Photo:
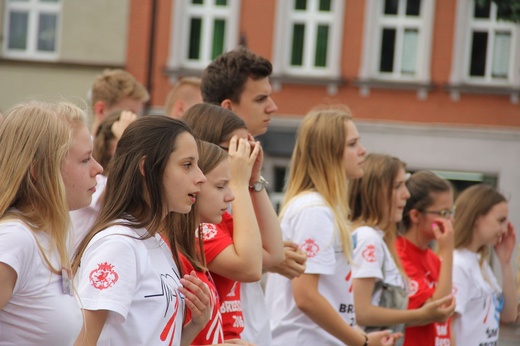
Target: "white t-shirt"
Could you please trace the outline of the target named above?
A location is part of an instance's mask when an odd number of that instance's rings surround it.
[[[467,249],[463,248],[454,250],[453,279],[453,283],[456,301],[456,307],[455,312],[460,315],[454,321],[452,333],[454,334],[457,345],[498,345],[500,313],[502,309],[501,300],[503,303],[502,292],[490,267],[487,261],[484,261],[482,271],[479,264],[480,255]],[[486,282],[484,275],[489,279]]]
[[[106,188],[107,177],[99,174],[95,177],[97,182],[96,191],[92,196],[91,204],[89,206],[69,212],[69,214],[71,221],[71,228],[73,236],[73,250],[77,247],[86,234],[90,231],[99,213],[102,203],[101,196]]]
[[[281,226],[284,240],[289,240],[299,244],[300,248],[307,253],[306,274],[319,274],[318,291],[350,326],[356,325],[352,291],[351,268],[344,254],[339,234],[335,231],[333,214],[319,193],[307,193],[296,197],[289,204],[281,221]],[[266,284],[266,299],[269,311],[271,315],[272,345],[343,345],[342,342],[321,328],[306,315],[296,306],[292,292],[291,280],[279,274],[270,273]]]
[[[241,339],[248,341],[258,346],[272,346],[272,341],[270,325],[270,320],[262,287],[261,280],[260,281],[240,284],[241,294],[241,301],[242,311],[244,318],[244,329],[241,334]]]
[[[385,233],[381,230],[367,226],[363,226],[355,229],[352,236],[354,251],[352,270],[354,279],[359,278],[375,278],[376,282],[381,281],[387,284],[400,287],[406,290],[406,284],[383,238]],[[371,301],[372,305],[379,305],[381,297],[382,288],[374,290]]]
[[[80,267],[76,276],[78,291],[83,308],[87,310],[110,310],[97,345],[180,345],[184,311],[184,298],[178,291],[180,284],[178,271],[170,250],[158,234],[143,240],[135,239],[148,234],[145,229],[134,229],[123,226],[112,226],[99,233],[91,240],[82,257]]]
[[[22,222],[13,220],[0,223],[0,261],[8,265],[16,271],[17,277],[12,296],[5,306],[0,311],[0,345],[72,345],[81,331],[83,320],[81,310],[75,298],[63,291],[62,276],[51,272],[44,260],[38,247],[36,239],[44,249],[50,249],[48,233],[40,232],[34,233]],[[46,254],[55,269],[61,268],[58,252],[47,253]]]

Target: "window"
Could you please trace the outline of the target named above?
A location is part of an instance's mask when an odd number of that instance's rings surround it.
[[[366,0],[363,41],[363,50],[359,77],[355,84],[360,87],[360,94],[366,96],[370,95],[370,88],[399,89],[405,89],[416,90],[418,99],[426,99],[428,91],[432,89],[430,78],[430,69],[433,29],[433,23],[435,8],[435,0]]]
[[[473,0],[457,0],[456,28],[451,70],[449,90],[453,100],[459,100],[461,92],[489,93],[510,95],[512,103],[519,104],[519,93],[520,75],[518,71],[520,67],[520,25],[502,20],[503,13],[497,10],[497,6],[492,2],[484,3]]]
[[[274,40],[275,50],[274,65],[276,74],[330,78],[339,77],[340,69],[341,40],[343,28],[344,0],[278,0],[277,7],[276,37],[281,39]]]
[[[175,1],[174,11],[172,23],[172,42],[170,50],[169,65],[170,69],[192,69],[199,70],[203,69],[217,56],[236,47],[238,42],[238,32],[239,0],[187,0],[183,1]]]
[[[434,0],[367,0],[365,9],[366,15],[364,42],[363,61],[360,75],[361,79],[371,79],[387,81],[428,83],[430,78],[429,74],[434,6]]]
[[[469,46],[467,50],[467,80],[475,83],[484,82],[495,82],[499,84],[510,82],[512,79],[516,37],[518,33],[515,24],[501,20],[501,13],[498,12],[496,4],[489,2],[486,3],[474,2],[471,14],[468,38]]]
[[[36,59],[46,59],[51,60],[57,58],[58,46],[58,36],[60,21],[61,4],[59,0],[7,0],[6,5],[4,25],[4,53],[5,57]]]

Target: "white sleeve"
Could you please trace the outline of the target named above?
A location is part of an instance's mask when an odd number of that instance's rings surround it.
[[[329,207],[323,206],[311,206],[313,207],[302,208],[297,212],[292,215],[289,224],[292,229],[290,232],[284,232],[284,234],[292,233],[292,239],[288,239],[299,245],[299,248],[307,253],[307,259],[305,273],[310,274],[333,274],[335,270],[334,227],[333,215]]]
[[[23,224],[16,222],[0,223],[0,262],[4,263],[11,267],[17,274],[16,282],[14,287],[13,294],[15,294],[19,288],[24,286],[26,282],[32,278],[31,270],[35,261],[35,256],[39,256],[38,252],[40,251],[30,230],[26,228]]]
[[[382,268],[385,255],[383,239],[376,231],[369,227],[360,227],[353,233],[353,244],[354,248],[353,253],[352,278],[374,278],[383,280],[383,273]]]
[[[136,241],[130,237],[119,234],[111,234],[106,236],[94,239],[90,242],[81,259],[81,264],[76,276],[78,295],[83,309],[90,310],[108,310],[114,314],[109,313],[108,323],[121,323],[125,321],[133,299],[139,279],[138,275],[139,261],[136,249]]]

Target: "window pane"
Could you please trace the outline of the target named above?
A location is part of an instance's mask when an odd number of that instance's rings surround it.
[[[405,74],[414,75],[416,71],[417,50],[418,38],[418,29],[405,29],[404,33],[403,42],[403,46],[401,64],[401,73]]]
[[[304,44],[305,26],[302,24],[295,24],[293,27],[292,49],[291,56],[291,66],[302,66],[303,60],[303,50]]]
[[[204,2],[204,0],[192,0],[192,4],[202,5]]]
[[[491,1],[482,2],[478,1],[475,1],[474,18],[489,18],[490,16],[491,5]]]
[[[227,6],[227,0],[216,0],[215,3],[218,6]]]
[[[419,16],[420,14],[421,0],[409,0],[407,1],[406,10],[406,15],[409,16]]]
[[[213,43],[211,60],[223,53],[224,49],[225,26],[225,20],[221,19],[216,19],[214,22],[213,39]]]
[[[202,22],[201,18],[192,18],[190,24],[189,48],[188,51],[188,59],[193,59],[197,60],[200,59],[200,48],[201,40]]]
[[[8,49],[27,49],[27,40],[28,18],[28,12],[20,12],[12,11],[9,15],[9,21],[8,44]]]
[[[306,10],[307,6],[307,0],[295,0],[295,5],[294,9],[297,10]]]
[[[53,14],[40,14],[39,18],[38,29],[38,33],[37,50],[51,52],[55,51],[56,33],[57,15]]]
[[[473,32],[472,41],[471,57],[470,68],[470,76],[485,76],[486,55],[488,36],[488,32]]]
[[[394,56],[395,46],[396,30],[394,29],[383,29],[381,49],[380,72],[393,72]]]
[[[510,52],[511,42],[511,34],[508,32],[497,32],[495,36],[493,56],[492,73],[492,78],[502,78],[506,79],[508,77],[509,67]]]
[[[329,25],[319,25],[317,33],[316,51],[315,60],[315,67],[325,67],[327,64],[327,49],[328,45]]]
[[[319,5],[319,11],[330,12],[331,8],[331,0],[320,0]]]
[[[504,4],[502,3],[501,5],[497,5],[497,14],[496,18],[500,20],[507,20],[513,16],[513,7],[511,7],[515,5],[509,4]]]
[[[384,10],[384,14],[387,15],[397,15],[398,11],[398,4],[399,0],[385,0]]]

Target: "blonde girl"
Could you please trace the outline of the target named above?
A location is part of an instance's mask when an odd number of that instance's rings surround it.
[[[402,220],[403,211],[410,194],[406,186],[405,164],[398,159],[389,155],[370,153],[366,158],[364,164],[365,173],[362,178],[352,182],[349,189],[351,217],[354,225],[353,238],[354,248],[353,289],[357,320],[360,325],[366,327],[373,327],[365,330],[374,330],[388,328],[402,333],[405,325],[420,325],[440,321],[446,321],[453,312],[454,306],[451,296],[426,304],[417,309],[407,310],[408,298],[406,278],[397,255],[394,242],[397,234],[397,223]],[[402,344],[404,339],[399,339],[397,344]]]
[[[96,187],[96,177],[103,169],[92,157],[92,144],[85,113],[77,107],[69,103],[52,104],[39,102],[30,102],[17,105],[8,112],[0,130],[0,227],[0,345],[21,345],[34,344],[57,345],[71,345],[79,334],[83,319],[74,295],[70,273],[69,224],[69,211],[87,206]]]
[[[348,216],[349,212],[347,193],[348,179],[356,179],[362,176],[365,152],[350,112],[347,108],[326,108],[310,111],[303,120],[298,131],[280,217],[284,240],[294,241],[307,255],[307,264],[304,274],[292,280],[275,273],[269,275],[266,290],[266,299],[271,315],[271,327],[274,345],[350,345],[354,346],[371,345],[392,345],[395,337],[388,332],[378,332],[367,335],[357,328],[353,297],[351,293],[351,266],[352,246]]]
[[[476,184],[463,191],[455,201],[456,211],[454,224],[455,236],[455,247],[453,273],[453,284],[457,303],[454,315],[452,319],[452,331],[455,337],[456,345],[498,345],[500,323],[514,322],[517,318],[517,299],[513,268],[512,256],[516,240],[514,229],[508,218],[509,213],[507,199],[495,189],[485,184]],[[488,261],[490,247],[493,247],[502,275],[502,285],[498,284]]]

